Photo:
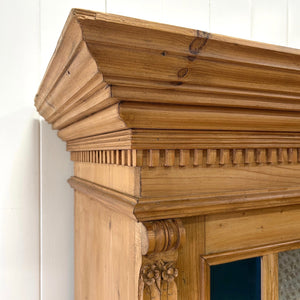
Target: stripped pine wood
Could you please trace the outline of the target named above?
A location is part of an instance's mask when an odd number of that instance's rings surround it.
[[[138,293],[138,282],[139,270],[141,263],[140,243],[136,242],[140,239],[140,234],[137,222],[131,217],[123,213],[122,206],[118,211],[110,209],[98,201],[94,201],[86,195],[76,191],[75,194],[75,258],[76,262],[75,269],[75,299],[80,300],[85,298],[94,299],[117,299],[121,297],[125,300],[137,299]],[[131,274],[132,277],[119,275],[126,273]],[[109,286],[114,286],[117,288],[106,288]],[[100,271],[105,269],[105,273]]]
[[[278,252],[300,248],[300,121],[300,50],[243,40],[200,31],[107,14],[77,9],[72,9],[35,99],[37,111],[58,131],[58,136],[64,140],[74,162],[74,176],[68,180],[75,193],[75,299],[170,300],[210,300],[210,266],[252,257],[261,257],[262,299],[278,300]]]
[[[74,164],[74,174],[79,177],[86,180],[93,182],[101,186],[104,186],[130,195],[139,196],[140,194],[140,183],[138,177],[139,170],[133,167],[112,165],[98,164],[94,164],[80,163],[78,162]]]
[[[48,118],[47,121],[53,123],[53,127],[55,127],[56,122],[58,118],[62,115],[65,119],[70,111],[73,111],[73,115],[82,113],[83,109],[82,108],[78,113],[78,109],[74,108],[77,106],[81,106],[82,102],[89,102],[89,100],[95,93],[98,95],[100,90],[100,94],[104,94],[104,98],[108,98],[110,94],[107,93],[106,83],[103,80],[103,76],[97,72],[86,84],[65,103],[61,107],[56,109],[55,113]],[[85,107],[85,111],[89,109],[89,107]],[[67,71],[67,76],[68,74],[71,71]],[[96,103],[99,103],[100,98]],[[107,95],[105,95],[105,91],[106,93]]]
[[[221,168],[210,168],[179,167],[167,168],[163,167],[149,168],[141,168],[141,195],[145,197],[180,196],[186,196],[186,186],[189,186],[189,196],[202,195],[207,195],[211,193],[220,193],[244,191],[259,190],[269,189],[271,191],[273,186],[275,190],[283,190],[292,186],[296,187],[300,179],[300,165],[292,164],[288,165],[271,165],[247,167]],[[169,180],[164,180],[165,177]]]
[[[153,130],[132,129],[125,130],[82,138],[71,140],[67,142],[67,149],[70,151],[118,149],[136,149],[140,150],[147,149],[205,149],[209,148],[214,149],[242,149],[265,148],[300,148],[300,133],[261,132],[225,131],[203,131],[191,130],[187,131],[181,130],[166,131],[162,130]]]
[[[62,32],[61,37],[59,43],[59,47],[57,47],[50,61],[45,75],[43,79],[39,88],[39,91],[35,98],[35,104],[38,110],[40,108],[50,90],[54,87],[58,79],[56,74],[64,74],[66,71],[69,63],[69,59],[74,56],[82,39],[82,34],[79,23],[73,17],[71,13],[66,22],[66,24]]]
[[[158,103],[162,102],[169,104],[201,105],[206,106],[216,106],[237,107],[241,108],[245,107],[257,109],[275,109],[295,111],[299,111],[300,107],[298,102],[299,96],[294,96],[287,94],[282,96],[278,93],[243,90],[228,89],[222,88],[202,86],[186,86],[186,84],[176,86],[176,91],[170,93],[171,83],[168,88],[167,84],[157,86],[158,90],[155,88],[155,82],[151,83],[154,87],[150,88],[150,84],[145,82],[133,87],[114,85],[112,85],[112,92],[113,97],[120,98],[128,101],[145,102]],[[118,83],[118,80],[112,80],[112,84],[115,82]],[[285,99],[285,103],[279,103],[284,99]]]
[[[174,106],[166,106],[150,104],[140,104],[128,102],[124,102],[101,111],[87,118],[73,124],[59,131],[59,136],[65,140],[69,140],[87,136],[87,131],[91,135],[95,135],[111,131],[115,131],[128,128],[137,128],[166,129],[170,130],[177,129],[183,129],[194,130],[198,129],[209,130],[216,130],[221,127],[225,130],[236,130],[275,131],[288,131],[295,132],[300,131],[300,128],[298,120],[300,116],[300,112],[281,112],[281,114],[277,114],[273,111],[246,110],[236,109],[205,108]],[[103,126],[103,120],[109,117],[111,121],[109,128]]]
[[[299,154],[298,149],[291,148],[285,149],[281,148],[277,149],[217,149],[165,150],[109,150],[77,151],[71,152],[71,160],[81,162],[86,162],[104,164],[111,164],[144,167],[171,167],[176,166],[185,167],[189,166],[200,167],[223,167],[242,166],[246,167],[253,166],[272,165],[295,164],[299,164]],[[120,161],[120,151],[124,154],[124,159]],[[100,156],[106,158],[103,160],[98,160]]]
[[[261,246],[235,250],[206,255],[201,255],[203,259],[205,259],[206,263],[210,265],[210,266],[214,265],[218,265],[235,261],[240,260],[257,257],[259,256],[264,257],[274,254],[278,254],[279,252],[288,251],[300,248],[300,239],[291,241],[266,245]],[[275,258],[277,257],[272,257]]]
[[[299,214],[300,206],[294,207],[283,207],[266,209],[265,211],[255,210],[246,212],[234,213],[229,213],[225,215],[208,216],[205,223],[206,229],[206,252],[207,254],[227,251],[240,248],[247,248],[255,246],[294,240],[299,240],[300,236],[299,228],[300,224]],[[235,230],[235,228],[239,228],[239,230]]]
[[[70,110],[66,110],[61,117],[56,115],[56,119],[53,124],[53,129],[61,129],[83,118],[101,110],[106,107],[114,104],[118,101],[114,98],[110,98],[110,89],[106,86],[108,88],[97,90],[90,96],[87,98],[83,98],[82,101],[77,101],[80,102],[75,104],[77,105]]]
[[[276,253],[272,253],[267,255],[262,256],[261,262],[262,264],[261,275],[262,279],[261,298],[263,300],[278,300],[279,298],[278,272],[278,254]]]

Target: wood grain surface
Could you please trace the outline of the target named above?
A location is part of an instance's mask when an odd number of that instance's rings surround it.
[[[126,17],[77,9],[72,9],[36,96],[35,105],[38,111],[58,132],[58,136],[64,140],[74,162],[74,176],[68,181],[75,190],[75,300],[119,299],[192,300],[210,300],[210,266],[251,257],[261,256],[262,300],[278,300],[278,252],[300,248],[300,50],[233,38],[191,29],[150,22]]]

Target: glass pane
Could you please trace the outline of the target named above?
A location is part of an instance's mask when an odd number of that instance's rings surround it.
[[[296,249],[298,250],[293,250],[279,253],[278,260],[279,258],[279,300],[300,300],[300,249]]]
[[[211,268],[211,300],[261,300],[261,267],[260,258],[252,258],[250,259],[242,260],[224,264],[213,266]]]

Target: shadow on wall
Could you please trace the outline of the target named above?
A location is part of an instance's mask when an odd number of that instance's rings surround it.
[[[23,299],[38,299],[39,291],[39,121],[35,116],[34,108],[29,106],[13,110],[9,110],[9,102],[8,107],[4,107],[0,114],[0,158],[1,162],[0,183],[0,275],[1,282],[0,299],[18,299],[21,294]]]
[[[74,260],[74,202],[73,191],[67,182],[68,178],[73,175],[73,164],[70,159],[70,153],[66,151],[66,143],[58,138],[57,134],[46,121],[42,120],[41,123],[41,197],[42,219],[41,218],[42,238],[41,242],[42,256],[41,260],[42,266],[42,295],[43,299],[74,299],[73,291],[74,287],[73,279],[74,275],[74,268],[73,264]]]

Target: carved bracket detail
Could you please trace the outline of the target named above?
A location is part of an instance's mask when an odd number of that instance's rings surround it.
[[[145,222],[144,225],[147,229],[148,241],[149,245],[147,254],[153,253],[157,253],[165,251],[174,250],[178,249],[180,245],[184,244],[185,238],[185,230],[180,219],[168,219],[166,220],[162,220],[150,222]]]
[[[160,300],[164,299],[177,300],[177,288],[176,284],[174,280],[178,275],[178,271],[175,266],[175,262],[165,262],[161,260],[152,264],[148,264],[143,266],[140,273],[139,294],[139,300],[145,300],[149,299],[154,300]]]
[[[139,300],[177,300],[177,287],[175,279],[178,275],[178,271],[176,267],[177,253],[177,249],[185,242],[185,230],[180,219],[169,219],[165,220],[162,220],[150,222],[145,222],[144,225],[147,231],[148,245],[147,255],[143,256],[143,264],[140,271],[139,286]]]

